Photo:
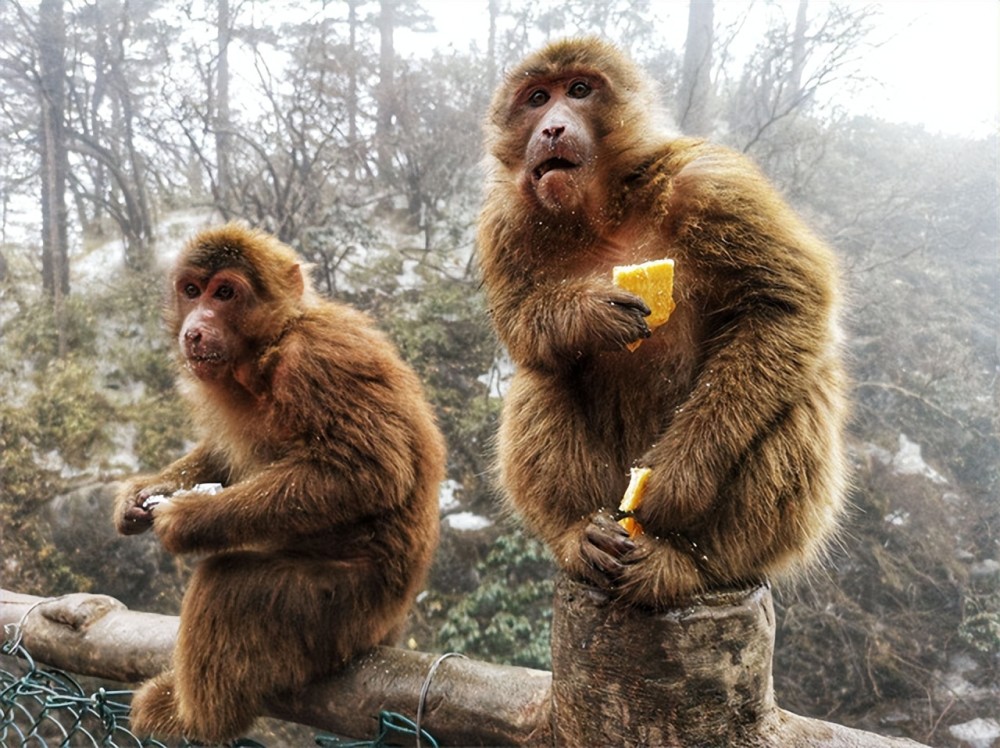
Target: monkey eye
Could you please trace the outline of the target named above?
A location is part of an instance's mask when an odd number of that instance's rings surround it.
[[[590,94],[592,90],[592,87],[584,81],[575,81],[570,86],[566,94],[571,97],[580,99],[584,98]]]
[[[217,299],[221,301],[228,301],[235,297],[235,291],[234,287],[228,284],[222,284],[218,286],[213,295]]]
[[[192,283],[188,283],[183,286],[182,293],[189,299],[197,298],[200,294],[200,288],[196,284]]]
[[[527,101],[529,106],[534,107],[539,107],[545,104],[550,98],[548,92],[542,89],[537,89],[531,93]]]

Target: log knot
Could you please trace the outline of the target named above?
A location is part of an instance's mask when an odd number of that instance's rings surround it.
[[[58,598],[38,606],[38,612],[47,620],[58,625],[66,626],[75,631],[84,631],[113,611],[125,610],[126,606],[114,598],[104,595],[96,595],[77,593]]]

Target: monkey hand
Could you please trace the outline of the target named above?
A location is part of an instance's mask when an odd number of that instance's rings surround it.
[[[613,287],[603,290],[599,298],[599,303],[593,307],[593,330],[600,348],[607,350],[617,350],[637,341],[647,338],[652,334],[645,318],[652,312],[648,305],[638,296],[626,291]]]
[[[581,540],[580,553],[585,564],[592,572],[591,579],[601,586],[610,589],[614,588],[630,566],[644,558],[646,554],[643,549],[609,513],[599,510],[592,515]]]
[[[177,493],[169,500],[160,503],[151,509],[154,517],[153,529],[165,549],[174,554],[219,550],[228,546],[228,540],[223,523],[207,506],[200,490],[190,490]]]
[[[169,495],[174,490],[174,486],[166,484],[153,484],[144,486],[140,480],[131,481],[120,491],[116,501],[116,508],[115,524],[119,533],[126,535],[140,534],[150,529],[153,523],[152,505],[148,503],[154,496]]]

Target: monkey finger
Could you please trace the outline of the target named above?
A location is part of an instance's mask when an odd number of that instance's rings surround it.
[[[628,537],[628,532],[616,520],[611,514],[600,509],[592,515],[590,519],[590,524],[588,528],[596,528],[606,533],[624,537]]]
[[[148,530],[152,525],[152,514],[146,509],[140,506],[133,506],[126,509],[120,529],[125,535],[139,534]]]
[[[651,330],[646,320],[646,316],[650,313],[649,307],[640,299],[629,294],[625,294],[622,299],[609,299],[610,306],[614,311],[613,332],[612,336],[614,347],[621,347],[652,336]]]
[[[629,312],[645,318],[651,313],[651,309],[641,297],[626,291],[611,291],[609,294],[608,302],[615,306],[620,307]]]
[[[600,513],[593,517],[591,523],[585,530],[584,535],[586,542],[601,551],[614,557],[619,558],[635,550],[636,544],[629,536],[626,530],[606,514]]]
[[[607,553],[586,542],[581,545],[581,556],[585,563],[595,572],[601,583],[610,586],[621,576],[625,569],[625,565],[620,562],[618,558]]]

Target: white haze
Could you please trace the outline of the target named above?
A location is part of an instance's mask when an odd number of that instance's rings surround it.
[[[859,73],[869,81],[861,90],[844,90],[835,103],[856,114],[869,114],[885,121],[923,125],[930,131],[978,138],[997,131],[1000,100],[1000,4],[995,0],[888,0],[874,3],[847,2],[859,9],[871,6],[878,11],[866,48],[857,51],[862,67]],[[472,45],[485,51],[488,20],[485,0],[422,0],[421,4],[434,18],[436,33],[397,32],[397,44],[403,54],[424,54],[435,48],[466,50]],[[737,40],[742,49],[751,50],[768,10],[762,2],[752,5],[742,0],[715,0],[715,21],[718,29],[747,13],[749,18]],[[687,3],[674,0],[652,0],[664,45],[680,53],[683,49],[687,20]],[[794,24],[798,0],[777,0],[771,4],[775,12],[781,12]],[[829,0],[811,0],[808,17],[814,20],[826,14]]]

